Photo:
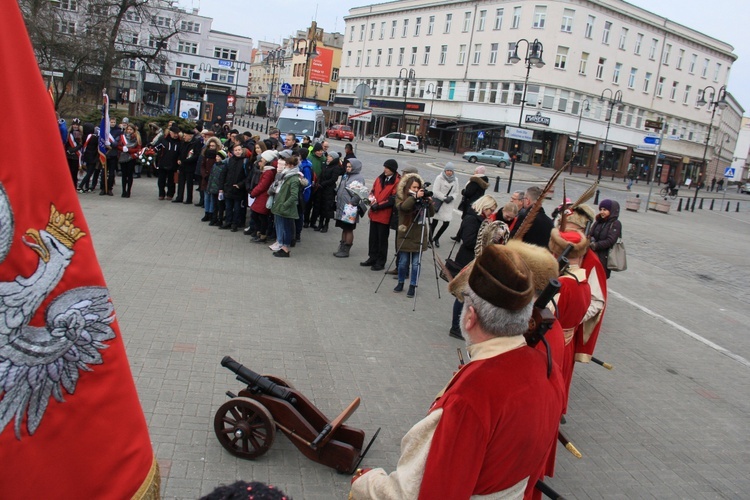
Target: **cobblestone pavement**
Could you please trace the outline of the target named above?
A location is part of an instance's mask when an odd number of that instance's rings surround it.
[[[246,235],[218,230],[198,221],[204,213],[196,207],[157,200],[155,179],[136,179],[132,199],[79,195],[113,299],[162,473],[164,498],[196,498],[220,484],[240,478],[274,483],[296,499],[346,498],[350,478],[306,460],[281,433],[268,453],[255,461],[238,460],[223,450],[213,433],[213,418],[228,389],[236,393],[243,386],[218,362],[228,354],[255,371],[285,377],[332,418],[358,395],[363,403],[348,423],[366,430],[368,439],[379,426],[383,429],[363,465],[395,468],[401,437],[425,412],[454,369],[459,341],[448,337],[452,301],[443,282],[436,282],[430,253],[426,253],[416,303],[391,291],[396,281],[377,273],[357,264],[366,259],[367,221],[358,226],[350,259],[333,258],[340,232],[322,234],[306,229],[290,259],[275,259],[265,245],[252,244]],[[744,204],[739,213],[701,210],[664,214],[622,212],[629,269],[610,278],[611,297],[596,356],[615,365],[613,372],[594,364],[576,366],[566,433],[584,455],[579,461],[564,450],[559,451],[556,477],[548,483],[568,498],[744,498],[750,490],[750,444],[747,433],[750,410],[750,340],[746,334],[748,319],[750,213]],[[437,175],[448,156],[396,153],[362,143],[358,150],[369,185],[388,156],[418,167],[427,180]],[[544,182],[551,170],[518,165],[513,188]],[[621,182],[604,181],[601,196],[624,201],[628,194]],[[585,177],[576,175],[566,182],[568,197],[575,197],[587,187]],[[507,170],[489,168],[503,178],[497,200],[506,201]],[[459,158],[455,160],[462,184],[473,167]],[[560,185],[554,200],[546,204],[548,214],[562,197]],[[446,242],[438,251],[443,258],[451,250]],[[647,187],[639,184],[634,190],[644,198]],[[457,216],[447,234],[456,231]]]

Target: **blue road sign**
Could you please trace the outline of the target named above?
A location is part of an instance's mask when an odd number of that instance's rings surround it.
[[[734,178],[735,176],[735,168],[731,167],[727,167],[724,172],[724,177],[727,178]]]
[[[218,64],[219,66],[231,68],[232,64],[232,61],[228,60],[219,59],[218,62]]]
[[[181,112],[180,117],[184,119],[187,119],[188,117],[188,113],[186,111],[182,111],[184,112]]]
[[[657,145],[661,143],[658,137],[649,136],[645,136],[647,137],[644,137],[644,143],[647,144]]]
[[[292,91],[292,87],[291,84],[287,83],[283,83],[280,87],[281,93],[285,95],[290,95]]]
[[[484,140],[485,136],[485,132],[483,131],[478,131],[477,138],[479,140]]]

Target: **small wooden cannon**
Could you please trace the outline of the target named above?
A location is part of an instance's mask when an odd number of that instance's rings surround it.
[[[230,357],[225,355],[220,364],[236,374],[238,380],[248,386],[236,395],[228,391],[227,395],[231,398],[217,410],[214,420],[214,430],[221,445],[232,454],[241,458],[254,459],[264,454],[274,442],[276,430],[280,430],[307,458],[334,469],[340,473],[353,474],[361,462],[380,431],[376,432],[363,452],[365,434],[363,430],[344,425],[345,421],[355,412],[361,400],[357,397],[338,417],[331,421],[309,400],[283,379],[267,375],[260,375],[248,369]]]

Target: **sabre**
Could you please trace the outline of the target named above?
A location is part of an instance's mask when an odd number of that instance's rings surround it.
[[[614,366],[597,358],[592,356],[591,361],[609,370],[613,370]]]
[[[573,454],[576,458],[581,459],[583,455],[579,451],[567,438],[562,432],[563,431],[558,430],[558,440],[567,450]]]
[[[538,480],[536,483],[535,488],[543,494],[549,498],[556,500],[564,500],[564,497],[558,493],[553,489],[542,481]]]

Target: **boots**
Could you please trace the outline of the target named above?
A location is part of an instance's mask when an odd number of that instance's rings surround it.
[[[331,220],[327,219],[325,221],[321,223],[321,227],[320,232],[323,233],[327,233],[328,231],[328,226],[330,221]]]
[[[204,216],[201,220],[201,222],[207,222],[207,221],[211,220],[211,215],[209,212],[205,212]]]
[[[266,235],[258,233],[257,235],[253,236],[252,241],[252,242],[257,243],[265,243],[267,239],[266,236]]]
[[[334,253],[334,256],[338,258],[347,258],[349,257],[349,253],[352,246],[352,244],[348,244],[342,243],[341,247],[340,247],[338,252]]]

